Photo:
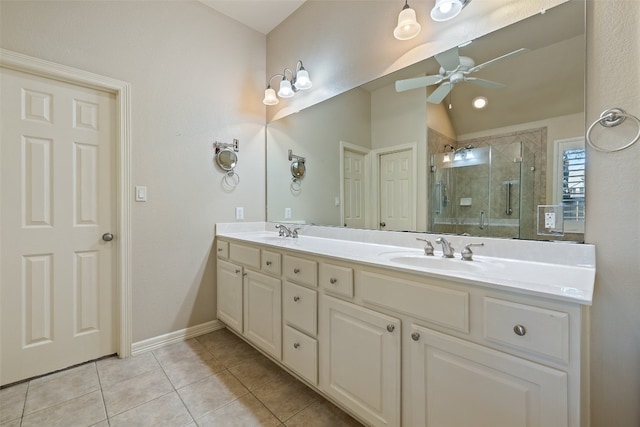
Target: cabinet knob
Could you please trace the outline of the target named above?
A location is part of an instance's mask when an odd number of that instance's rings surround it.
[[[296,342],[296,343],[293,344],[293,347],[296,349],[300,347],[300,344]]]
[[[420,334],[417,332],[413,332],[411,335],[412,340],[417,341],[419,341],[420,337]]]
[[[329,280],[331,284],[333,284],[337,283],[337,279],[335,278],[330,278],[330,280]]]
[[[294,296],[293,298],[294,302],[298,302],[300,299],[300,297],[298,296]]]
[[[266,265],[269,266],[273,265],[272,264],[272,262],[270,261],[266,261]]]
[[[298,268],[294,268],[293,272],[296,274],[300,273],[300,269]]]
[[[223,250],[223,248],[217,248],[218,253],[219,252],[222,252]]]
[[[393,332],[395,330],[395,326],[392,324],[388,324],[386,328],[388,332]]]
[[[526,333],[527,332],[526,327],[520,324],[516,325],[513,329],[515,333],[515,334],[519,336],[524,336]]]
[[[238,274],[242,271],[240,269],[236,269],[235,272],[237,274]]]

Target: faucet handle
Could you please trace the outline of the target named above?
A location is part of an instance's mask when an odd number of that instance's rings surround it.
[[[298,231],[302,229],[299,227],[295,228],[291,231],[291,236],[294,238],[298,238]]]
[[[472,261],[473,259],[473,253],[471,249],[472,246],[484,246],[484,243],[469,243],[471,244],[467,244],[461,252],[462,260],[465,261]]]
[[[426,242],[425,246],[424,247],[424,251],[425,255],[429,256],[433,256],[434,254],[434,248],[429,240],[420,238],[416,238],[417,241],[421,241]]]

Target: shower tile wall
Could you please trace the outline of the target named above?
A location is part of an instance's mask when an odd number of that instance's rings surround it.
[[[476,147],[492,146],[492,156],[508,160],[492,162],[492,188],[500,188],[493,194],[491,218],[496,220],[500,227],[491,227],[491,237],[519,237],[525,239],[538,239],[536,231],[536,205],[545,204],[546,196],[547,142],[547,127],[533,129],[486,137],[457,141],[429,128],[428,133],[429,158],[432,154],[444,152],[445,143],[457,147],[470,144]],[[506,215],[506,191],[503,181],[514,180],[514,170],[519,166],[512,161],[519,148],[521,142],[522,171],[516,183],[512,188],[512,215]],[[440,224],[435,231],[446,233],[467,233],[479,236],[477,226],[464,227]],[[465,186],[478,198],[481,190],[474,187],[472,179]],[[514,223],[520,214],[520,228]],[[518,193],[522,193],[520,204],[517,203]]]
[[[520,239],[537,239],[536,226],[536,206],[546,203],[547,147],[547,128],[543,127],[505,134],[467,140],[457,142],[461,145],[471,144],[478,147],[491,146],[500,152],[501,148],[522,141],[522,155],[523,159],[520,190],[522,193],[520,223]],[[496,234],[496,237],[510,237]],[[507,229],[503,234],[510,234]]]

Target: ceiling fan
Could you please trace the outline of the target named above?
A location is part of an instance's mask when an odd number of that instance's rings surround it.
[[[396,81],[395,85],[398,92],[439,84],[441,85],[430,94],[426,101],[438,105],[449,93],[455,84],[463,82],[467,82],[488,88],[501,88],[506,86],[504,84],[474,77],[468,76],[494,63],[522,54],[530,50],[526,48],[522,48],[477,65],[476,66],[472,58],[464,56],[460,56],[458,52],[458,46],[434,56],[436,60],[441,66],[438,74],[401,80]]]

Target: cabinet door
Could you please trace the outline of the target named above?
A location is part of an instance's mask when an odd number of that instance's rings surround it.
[[[400,320],[328,296],[324,296],[321,301],[321,389],[358,415],[370,426],[399,426],[400,418]]]
[[[281,280],[248,270],[244,282],[244,336],[257,346],[281,360],[282,319],[281,314]]]
[[[217,278],[217,317],[229,327],[240,333],[243,331],[243,269],[239,266],[229,262],[218,259]]]
[[[411,328],[411,377],[413,381],[411,395],[412,419],[409,425],[417,427],[424,426],[488,426],[530,427],[563,426],[568,425],[567,388],[567,374],[563,372],[415,325]]]

